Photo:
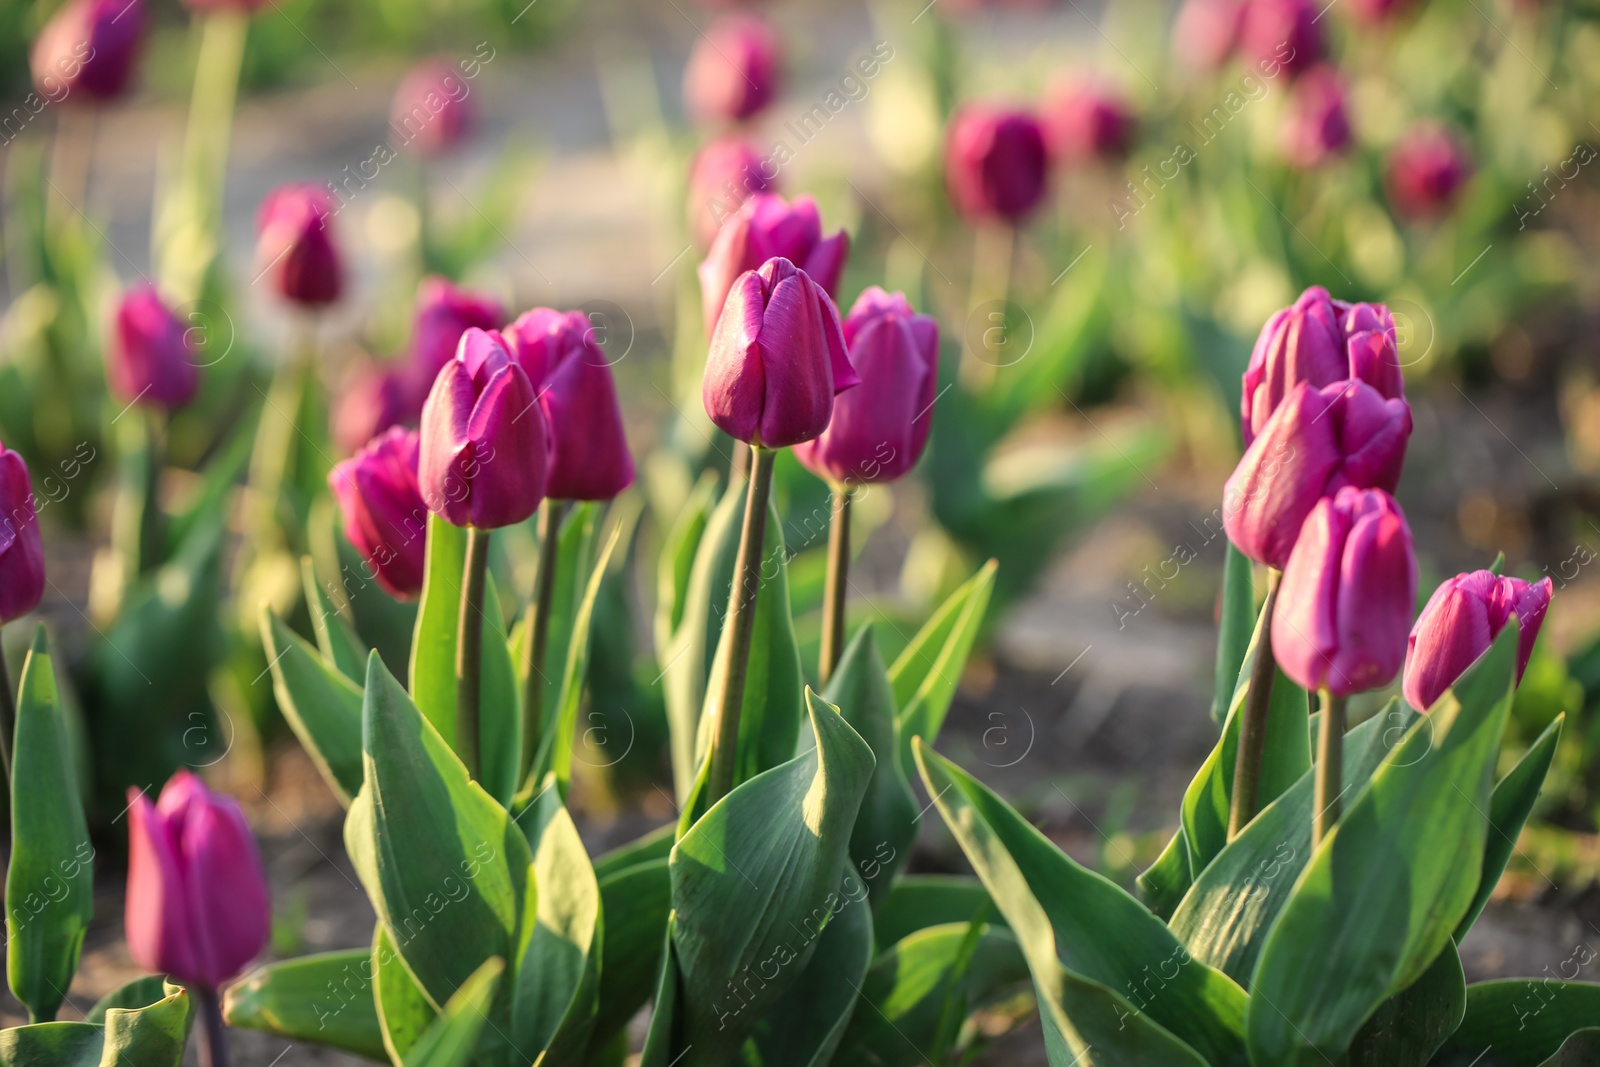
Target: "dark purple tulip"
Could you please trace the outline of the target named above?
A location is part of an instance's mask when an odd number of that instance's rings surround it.
[[[428,510],[424,504],[419,484],[419,434],[415,431],[393,426],[367,444],[360,452],[334,466],[327,479],[342,512],[346,537],[368,562],[379,585],[393,596],[409,599],[421,594],[425,569],[425,535]]]
[[[1174,25],[1172,38],[1174,50],[1187,67],[1198,71],[1213,71],[1224,65],[1233,52],[1238,40],[1243,11],[1242,0],[1186,0],[1179,12]]]
[[[258,212],[257,271],[270,279],[273,286],[286,300],[308,307],[321,307],[335,302],[341,294],[343,277],[341,257],[332,235],[333,202],[325,186],[307,183],[280,186],[265,197]]]
[[[1332,66],[1322,65],[1307,72],[1290,89],[1283,130],[1283,147],[1285,156],[1292,165],[1304,169],[1317,168],[1342,153],[1350,144],[1351,132],[1343,84]]]
[[[112,391],[125,403],[139,402],[175,411],[189,402],[198,386],[198,368],[185,324],[163,303],[154,286],[147,283],[130,291],[119,304],[110,341],[106,349],[107,375]]]
[[[1398,673],[1405,655],[1418,575],[1410,530],[1400,507],[1386,491],[1348,487],[1320,501],[1309,517],[1284,570],[1272,626],[1272,651],[1285,674],[1309,692],[1325,687],[1337,698],[1385,686]]]
[[[1514,614],[1519,621],[1517,677],[1520,683],[1553,594],[1553,583],[1548,577],[1534,583],[1481,570],[1451,577],[1439,586],[1417,619],[1409,637],[1402,691],[1407,701],[1418,710],[1428,710],[1491,645]]]
[[[458,145],[471,129],[476,110],[470,100],[470,85],[453,63],[438,59],[423,61],[411,69],[399,84],[392,104],[390,124],[398,143],[415,149],[426,155],[439,155]]]
[[[842,230],[826,238],[822,234],[822,225],[817,205],[810,196],[798,196],[791,204],[775,194],[755,194],[723,224],[698,270],[708,335],[713,334],[734,281],[746,272],[757,269],[771,259],[781,257],[804,270],[831,297],[835,296],[849,248],[849,236]]]
[[[1042,124],[1031,113],[986,104],[970,104],[958,110],[949,123],[945,154],[945,181],[954,205],[966,216],[977,219],[1003,218],[1014,223],[1028,214],[1041,200],[1046,189],[1049,161]]]
[[[1240,48],[1245,55],[1260,66],[1276,65],[1292,77],[1309,69],[1325,56],[1325,44],[1320,24],[1320,6],[1310,0],[1246,0],[1240,28]]]
[[[1454,134],[1435,124],[1423,123],[1409,129],[1390,152],[1386,164],[1386,185],[1390,201],[1397,214],[1409,219],[1424,219],[1447,212],[1453,205],[1460,190],[1471,175],[1471,160],[1465,148]]]
[[[581,311],[560,312],[540,307],[523,314],[504,331],[515,358],[535,385],[550,434],[550,456],[546,495],[557,500],[609,500],[633,483],[634,471],[620,407],[608,360],[595,338],[591,320]]]
[[[492,296],[457,286],[442,276],[427,276],[418,287],[413,333],[407,371],[414,395],[414,413],[400,421],[410,422],[420,415],[421,406],[439,373],[456,355],[462,335],[471,327],[487,330],[497,329],[507,320],[503,305]]]
[[[1050,148],[1056,159],[1073,164],[1096,159],[1112,161],[1124,159],[1132,145],[1136,124],[1132,109],[1121,96],[1089,83],[1064,84],[1052,92],[1045,106],[1045,119]]]
[[[730,135],[713,139],[702,147],[692,163],[689,179],[688,214],[697,239],[703,246],[709,246],[724,223],[736,214],[741,206],[755,194],[775,190],[777,170],[772,168],[772,179],[766,177],[768,166],[750,142],[743,137]]]
[[[861,381],[849,362],[836,309],[826,292],[786,258],[774,258],[757,270],[741,275],[731,291],[710,346],[703,382],[703,403],[713,422],[735,439],[772,448],[784,447],[815,438],[827,428],[837,393]]]
[[[1365,382],[1350,380],[1315,389],[1308,382],[1298,385],[1248,448],[1225,488],[1223,524],[1232,542],[1250,559],[1283,569],[1306,518],[1319,501],[1346,486],[1394,490],[1399,478],[1412,423],[1409,405],[1402,399],[1386,399]]]
[[[131,80],[139,48],[144,17],[143,0],[72,0],[45,23],[30,52],[30,64],[34,86],[46,100],[58,103],[72,99],[107,101],[122,95]]]
[[[821,478],[840,485],[896,480],[914,467],[925,448],[932,417],[938,364],[938,326],[931,316],[916,314],[902,293],[888,293],[875,285],[862,293],[843,324],[843,336],[852,365],[861,383],[839,395],[834,402],[831,420],[821,436],[795,446],[795,454],[802,464]]]
[[[690,111],[704,121],[742,121],[753,116],[766,107],[777,94],[781,58],[779,39],[763,20],[753,15],[739,14],[725,17],[714,24],[704,33],[691,56],[685,72],[684,95]]]
[[[532,385],[498,332],[471,328],[462,336],[457,356],[439,373],[422,412],[418,479],[425,505],[455,525],[489,529],[515,524],[533,515],[544,498],[548,466],[548,429]]]
[[[0,445],[0,519],[0,626],[34,612],[41,601],[46,581],[42,543],[28,468],[20,455]]]

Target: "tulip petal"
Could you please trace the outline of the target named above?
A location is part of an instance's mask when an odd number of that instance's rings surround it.
[[[827,427],[832,410],[834,391],[832,361],[844,357],[842,335],[824,302],[826,298],[809,278],[798,272],[777,282],[768,300],[758,341],[764,373],[764,400],[759,427],[761,444],[770,447],[786,447],[815,437]],[[826,352],[827,360],[817,358]]]
[[[716,425],[737,440],[751,441],[760,428],[766,393],[766,373],[759,341],[763,330],[764,299],[760,275],[752,271],[741,276],[728,297],[726,312],[713,335],[702,385],[704,407]]]
[[[458,361],[452,361],[441,371],[430,392],[422,413],[419,464],[419,482],[424,500],[428,507],[455,525],[467,525],[470,514],[467,502],[471,487],[459,471],[471,449],[468,427],[475,399],[472,381],[465,367]]]
[[[1337,697],[1386,686],[1401,669],[1407,642],[1407,631],[1415,598],[1416,570],[1409,529],[1398,510],[1372,511],[1357,518],[1346,541],[1340,567],[1337,614],[1338,644],[1325,683]]]
[[[125,902],[125,933],[131,957],[145,970],[192,979],[200,974],[199,957],[189,931],[189,909],[177,844],[165,818],[148,796],[136,789],[130,789],[128,878]]]
[[[191,805],[183,826],[180,850],[188,860],[183,873],[200,976],[214,989],[236,976],[265,948],[270,924],[270,909],[265,876],[254,840],[241,811],[232,799],[213,794]]]

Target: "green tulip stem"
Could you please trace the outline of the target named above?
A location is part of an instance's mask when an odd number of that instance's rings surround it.
[[[819,679],[824,686],[828,682],[842,654],[846,633],[845,608],[851,543],[850,516],[854,488],[837,484],[832,491],[832,520],[830,529],[819,664]]]
[[[706,801],[708,807],[733,789],[740,719],[755,618],[770,491],[776,451],[752,444],[751,471],[740,543],[734,572],[735,580],[726,624],[731,633],[720,695],[717,699],[715,735],[712,743]]]
[[[1333,696],[1326,687],[1320,691],[1321,720],[1319,726],[1314,798],[1313,849],[1333,830],[1340,818],[1342,788],[1342,747],[1346,724],[1346,698]]]
[[[968,329],[961,374],[963,381],[973,388],[982,388],[993,380],[997,365],[1010,362],[1012,357],[992,347],[1006,344],[1009,293],[1016,240],[1016,228],[1004,219],[978,225],[975,231],[969,314],[973,325]]]
[[[1274,569],[1268,572],[1267,589],[1259,631],[1260,635],[1249,688],[1243,708],[1231,798],[1228,836],[1230,840],[1242,832],[1256,814],[1271,695],[1276,668],[1271,641],[1271,626],[1282,573]]]
[[[0,643],[0,759],[3,763],[6,780],[10,781],[12,764],[12,753],[16,724],[16,695],[13,690],[9,673],[4,660],[3,643]]]
[[[532,764],[543,727],[542,705],[545,681],[544,671],[559,552],[559,533],[566,502],[547,499],[541,505],[538,520],[539,555],[534,589],[527,611],[526,639],[524,644],[525,670],[523,747],[519,778],[527,773]]]
[[[252,536],[258,550],[287,546],[289,512],[284,510],[283,494],[292,481],[296,462],[297,442],[308,385],[313,371],[317,347],[315,317],[307,316],[298,319],[296,336],[290,354],[278,364],[263,402],[250,461],[249,481],[253,506]]]
[[[190,986],[189,990],[197,1005],[204,1029],[204,1038],[198,1042],[199,1060],[201,1067],[228,1067],[229,1061],[225,1023],[222,1015],[220,1001],[216,990],[199,986]]]
[[[479,777],[480,754],[479,735],[482,645],[485,591],[489,550],[490,530],[469,526],[464,568],[456,660],[457,697],[456,720],[456,748],[472,778]]]

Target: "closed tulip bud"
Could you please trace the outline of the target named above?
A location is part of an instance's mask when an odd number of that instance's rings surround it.
[[[1304,169],[1318,168],[1344,151],[1351,141],[1351,129],[1347,113],[1345,91],[1337,73],[1329,66],[1319,66],[1305,74],[1291,87],[1283,130],[1283,148],[1286,159],[1294,166]]]
[[[0,626],[34,612],[41,601],[46,581],[42,544],[30,476],[25,462],[19,454],[0,445],[0,516]]]
[[[129,292],[119,304],[106,354],[108,380],[113,392],[125,403],[137,402],[175,410],[190,402],[198,385],[198,368],[185,324],[163,303],[154,286],[146,284]]]
[[[760,193],[753,196],[723,224],[698,270],[708,335],[713,333],[735,280],[748,271],[755,270],[778,256],[803,269],[831,298],[835,296],[849,248],[849,239],[843,230],[825,238],[817,205],[810,196],[799,196],[790,204],[775,194]]]
[[[439,373],[455,356],[464,332],[473,327],[485,330],[496,330],[507,320],[503,305],[494,297],[457,286],[441,276],[428,276],[419,284],[409,361],[408,374],[415,390],[415,408],[419,415],[421,406]]]
[[[777,95],[781,61],[780,45],[777,36],[763,20],[753,15],[740,14],[726,17],[713,24],[704,34],[691,56],[685,72],[684,92],[689,111],[704,121],[743,121],[763,110]]]
[[[1386,186],[1390,202],[1398,214],[1407,218],[1423,219],[1441,214],[1450,209],[1471,173],[1471,161],[1465,148],[1454,134],[1437,125],[1426,123],[1415,126],[1405,134],[1390,152],[1386,164]]]
[[[697,239],[702,245],[710,246],[721,226],[753,195],[775,188],[776,168],[770,181],[766,176],[768,166],[749,141],[737,136],[715,138],[700,149],[692,164],[688,183],[689,191],[688,214]]]
[[[610,500],[632,483],[635,473],[608,359],[596,340],[590,319],[581,311],[560,312],[540,307],[524,314],[507,327],[504,335],[515,357],[535,386],[551,437],[546,495],[557,500]]]
[[[333,440],[344,453],[353,453],[387,429],[415,421],[420,414],[420,402],[413,404],[414,391],[401,373],[378,362],[368,361],[353,371],[336,401],[332,422]]]
[[[1065,84],[1052,92],[1045,107],[1045,120],[1050,149],[1058,160],[1074,163],[1097,159],[1111,161],[1123,159],[1131,149],[1136,123],[1131,107],[1120,96],[1091,84]]]
[[[938,326],[931,317],[914,313],[904,295],[872,287],[861,294],[842,327],[851,364],[861,383],[836,397],[829,426],[817,439],[796,445],[795,456],[817,476],[839,485],[896,480],[911,470],[920,458],[928,437],[935,395],[938,359]]]
[[[735,439],[772,448],[785,447],[817,437],[829,424],[835,394],[860,382],[848,359],[836,308],[820,286],[785,258],[774,258],[758,269],[741,275],[731,291],[711,343],[703,383],[703,403],[713,422]]]
[[[141,969],[169,975],[177,981],[212,991],[237,976],[265,948],[271,920],[268,889],[257,846],[240,808],[233,800],[209,791],[194,774],[182,769],[169,780],[154,804],[140,789],[129,789],[129,856],[124,928],[130,954]]]
[[[1015,223],[1028,214],[1042,199],[1047,186],[1048,156],[1042,124],[1031,113],[984,104],[974,104],[961,108],[950,120],[945,152],[945,180],[953,203],[960,212],[972,219],[1004,219]]]
[[[1404,385],[1397,353],[1395,324],[1389,310],[1382,304],[1348,304],[1332,299],[1324,288],[1313,286],[1303,292],[1295,304],[1274,314],[1260,332],[1242,382],[1241,427],[1245,445],[1250,444],[1286,396],[1303,381],[1317,388],[1347,379],[1359,379],[1374,387],[1384,398],[1403,398]]]
[[[30,65],[34,86],[45,100],[58,103],[72,100],[109,101],[123,94],[131,79],[139,49],[144,16],[142,0],[73,0],[57,12],[43,28],[30,51]]]
[[[399,144],[414,148],[425,155],[439,155],[458,145],[470,130],[476,115],[470,99],[470,85],[453,63],[438,59],[425,61],[412,68],[400,82],[392,104],[390,124]]]
[[[1173,46],[1180,60],[1190,69],[1203,72],[1214,71],[1225,64],[1237,45],[1244,5],[1238,0],[1186,0],[1176,18],[1172,36]]]
[[[1231,541],[1249,558],[1279,569],[1284,568],[1306,518],[1319,501],[1347,486],[1393,490],[1398,481],[1412,424],[1409,406],[1403,399],[1386,399],[1362,381],[1343,381],[1318,389],[1305,382],[1296,387],[1249,447],[1226,484],[1223,523]]]
[[[1325,53],[1325,44],[1319,22],[1322,10],[1311,0],[1246,0],[1240,28],[1240,47],[1245,56],[1268,69],[1274,66],[1293,77],[1309,69],[1321,60]]]
[[[491,529],[521,522],[536,512],[545,494],[549,449],[546,423],[529,378],[512,357],[502,335],[473,327],[462,336],[457,355],[438,375],[422,412],[418,481],[427,507],[455,525]]]
[[[1513,615],[1519,620],[1517,678],[1520,683],[1553,594],[1553,582],[1547,577],[1534,583],[1481,570],[1450,577],[1434,592],[1409,634],[1402,691],[1407,701],[1418,710],[1428,710],[1491,645]]]
[[[421,592],[425,568],[425,538],[427,509],[423,502],[418,478],[419,436],[416,431],[394,426],[370,441],[358,454],[335,465],[327,479],[343,515],[345,536],[370,565],[380,586],[394,596],[410,599]]]
[[[313,183],[280,185],[264,199],[258,213],[257,271],[272,280],[272,285],[284,299],[311,308],[333,303],[341,294],[343,277],[341,257],[332,235],[333,202],[325,187]]]

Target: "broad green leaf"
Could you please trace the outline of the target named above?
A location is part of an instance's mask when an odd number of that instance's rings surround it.
[[[53,1022],[0,1030],[0,1067],[180,1067],[192,1022],[189,996],[181,986],[166,984],[164,998],[141,1008],[111,1007],[104,1012],[102,1025],[83,1022]]]
[[[156,1003],[168,995],[166,978],[160,975],[149,975],[128,982],[107,994],[94,1004],[84,1018],[84,1022],[99,1025],[104,1025],[106,1012],[113,1008],[140,1009]]]
[[[1223,973],[1193,959],[1162,922],[1110,881],[1079,866],[982,784],[920,742],[916,750],[928,792],[1020,942],[1041,998],[1041,1011],[1048,1010],[1066,1048],[1096,1064],[1246,1064],[1243,1030],[1247,996]]]
[[[1415,982],[1443,948],[1471,904],[1480,879],[1495,758],[1510,709],[1517,633],[1509,626],[1486,654],[1406,733],[1313,856],[1265,940],[1251,983],[1250,1048],[1257,1061],[1286,1065],[1317,1062],[1343,1053],[1360,1025],[1385,999]]]
[[[223,1008],[225,1021],[232,1027],[266,1031],[293,1040],[332,1047],[381,1062],[389,1061],[372,992],[372,958],[370,950],[356,949],[311,955],[261,966],[227,988]]]
[[[680,968],[674,944],[675,914],[669,913],[660,957],[661,965],[656,981],[651,1018],[640,1060],[641,1067],[693,1067],[684,1060],[688,1050],[674,1051],[681,1043],[682,1022],[680,1018]]]
[[[438,1016],[438,1008],[433,1004],[401,957],[389,932],[381,921],[376,924],[371,952],[372,994],[385,1048],[392,1063],[400,1063]]]
[[[1596,1062],[1600,1062],[1600,1027],[1591,1027],[1572,1032],[1557,1051],[1539,1067],[1592,1067]]]
[[[694,562],[711,513],[716,504],[717,475],[707,470],[697,481],[682,510],[675,519],[662,544],[657,573],[657,605],[654,627],[657,649],[668,649],[679,632],[687,606],[687,596]]]
[[[504,962],[497,957],[484,961],[446,1002],[439,1017],[422,1036],[404,1060],[404,1067],[461,1067],[470,1061],[477,1046],[479,1033],[487,1023],[497,984],[504,969]]]
[[[932,926],[968,922],[975,919],[1003,930],[1004,922],[981,882],[969,876],[947,875],[910,875],[898,879],[889,890],[887,899],[875,915],[875,940],[880,951],[886,950],[917,931]]]
[[[599,883],[605,927],[601,959],[599,1008],[590,1044],[591,1052],[622,1032],[654,988],[659,970],[662,939],[671,905],[671,885],[666,853],[660,857],[602,875]],[[674,840],[670,835],[666,838],[670,847]]]
[[[899,656],[889,673],[896,698],[901,770],[908,780],[916,773],[911,750],[911,738],[921,737],[930,745],[936,741],[970,653],[986,615],[998,566],[992,559],[969,580],[956,590]]]
[[[362,786],[362,690],[281,621],[265,603],[261,609],[262,646],[269,659],[277,703],[289,725],[333,792],[347,808]]]
[[[5,889],[7,928],[7,965],[10,988],[35,1022],[53,1021],[76,972],[85,934],[93,913],[93,849],[88,835],[48,642],[41,624],[25,663],[17,696],[11,788],[11,854]]]
[[[850,833],[875,764],[870,749],[836,711],[808,692],[807,698],[816,747],[780,766],[748,780],[712,806],[677,843],[671,854],[674,956],[681,979],[679,1052],[693,1046],[695,1062],[720,1063],[733,1054],[767,1012],[799,977],[848,887],[848,848]]]
[[[596,875],[602,882],[611,875],[632,867],[658,859],[665,860],[676,842],[676,823],[668,823],[653,830],[632,841],[617,847],[597,857],[593,864]]]
[[[1187,841],[1181,824],[1159,856],[1136,880],[1141,899],[1154,915],[1169,921],[1179,904],[1194,882]]]
[[[344,676],[358,685],[363,681],[368,650],[358,639],[348,623],[341,617],[328,592],[318,580],[312,558],[306,555],[301,561],[302,575],[307,605],[321,655]]]
[[[799,976],[779,1000],[764,1012],[754,1038],[762,1067],[829,1067],[844,1035],[873,954],[872,914],[865,884],[855,880],[854,887],[860,896],[847,896],[817,938],[815,950]]]
[[[1465,1007],[1466,987],[1462,966],[1454,943],[1446,945],[1431,966],[1409,987],[1385,1001],[1363,1025],[1350,1046],[1349,1067],[1424,1067],[1434,1053],[1461,1024]]]
[[[1465,1019],[1430,1062],[1433,1067],[1575,1067],[1595,1061],[1580,1056],[1563,1061],[1558,1055],[1570,1041],[1572,1053],[1595,1050],[1596,1027],[1600,1020],[1600,984],[1544,978],[1525,978],[1478,983],[1467,986]],[[1581,945],[1555,968],[1565,975],[1570,964],[1574,975],[1596,958],[1593,950]]]
[[[1236,683],[1250,643],[1256,615],[1252,562],[1229,541],[1225,540],[1225,557],[1222,588],[1212,718],[1220,724],[1225,721],[1232,703]]]

